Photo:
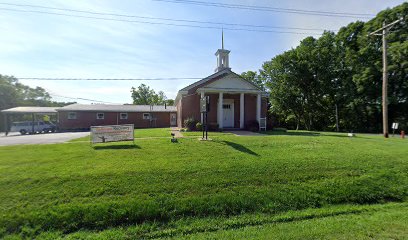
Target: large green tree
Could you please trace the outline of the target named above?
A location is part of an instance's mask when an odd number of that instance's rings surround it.
[[[50,94],[43,88],[39,87],[32,88],[19,82],[15,77],[3,75],[0,75],[0,110],[20,106],[46,106],[50,107],[55,106],[64,106],[73,103],[58,102],[52,101]],[[0,117],[0,129],[3,130],[4,122],[4,118]]]
[[[250,82],[254,84],[258,87],[263,90],[267,90],[265,88],[265,79],[263,76],[256,72],[252,71],[249,71],[241,73],[241,77]]]
[[[148,86],[144,84],[141,84],[138,88],[132,87],[131,90],[131,96],[133,100],[133,104],[140,105],[163,105],[165,104],[172,105],[174,104],[174,100],[170,99],[168,99],[162,90],[157,93],[152,89]]]
[[[68,104],[72,104],[71,102],[67,103],[63,102],[57,102],[53,101],[50,95],[44,88],[38,87],[33,88],[23,84],[19,82],[17,78],[10,76],[0,75],[0,110],[13,107],[20,106],[57,106],[64,106]]]
[[[286,126],[300,128],[320,130],[336,130],[336,114],[340,130],[372,132],[380,132],[382,127],[381,99],[382,77],[382,46],[381,37],[369,37],[368,34],[382,26],[383,22],[389,23],[403,17],[408,16],[408,2],[392,9],[388,9],[381,12],[373,19],[365,23],[358,21],[340,29],[338,33],[326,32],[319,38],[308,37],[301,41],[300,45],[273,58],[263,64],[260,74],[270,92],[271,110]],[[387,38],[389,45],[388,52],[389,68],[389,113],[390,123],[398,121],[403,128],[408,128],[408,24],[404,21],[395,26]],[[257,73],[247,72],[243,76],[249,79],[257,79]]]

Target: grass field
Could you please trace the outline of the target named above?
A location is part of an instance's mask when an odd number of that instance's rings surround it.
[[[408,238],[407,222],[408,206],[406,202],[408,194],[408,141],[399,139],[384,139],[378,136],[362,135],[352,139],[339,134],[301,132],[273,133],[258,137],[241,137],[220,133],[209,135],[214,141],[200,142],[195,137],[200,133],[187,133],[185,138],[174,144],[165,138],[144,139],[144,137],[170,137],[169,129],[137,130],[135,144],[127,143],[113,143],[92,147],[86,141],[75,141],[63,144],[0,147],[0,237],[9,238],[107,238],[156,238],[165,237],[214,238],[266,238],[271,235],[281,238],[347,238],[354,235],[363,238]]]

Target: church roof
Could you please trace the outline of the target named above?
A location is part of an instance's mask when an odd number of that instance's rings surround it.
[[[195,87],[203,84],[212,80],[223,77],[233,72],[230,69],[226,68],[224,70],[217,72],[205,78],[191,84],[180,90],[178,91],[181,92],[185,92],[189,91]]]
[[[218,81],[219,80],[224,81],[222,80],[228,76],[232,76],[234,78],[239,79],[243,81],[249,85],[252,89],[256,91],[263,92],[260,88],[253,83],[248,81],[244,79],[238,74],[234,72],[229,68],[226,68],[213,74],[203,79],[193,83],[180,90],[179,91],[175,100],[175,104],[178,104],[177,103],[181,97],[181,95],[190,94],[194,94],[199,88],[202,89],[211,89],[213,90],[217,88],[206,88],[206,86],[215,85],[211,83],[213,83]],[[219,88],[220,90],[224,90],[227,92],[232,89]]]

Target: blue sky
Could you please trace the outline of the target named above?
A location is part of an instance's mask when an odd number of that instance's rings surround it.
[[[5,10],[6,9],[33,10],[90,16],[89,15],[0,4],[0,74],[22,77],[122,78],[205,77],[214,72],[216,61],[214,54],[221,45],[221,30],[110,21]],[[52,1],[39,0],[35,1],[5,0],[0,3],[31,4],[60,8],[141,16],[233,23],[336,30],[359,18],[329,17],[209,7],[147,0],[124,0]],[[225,48],[231,50],[230,63],[232,70],[238,73],[249,70],[258,70],[265,61],[297,45],[299,41],[309,35],[224,30]],[[145,83],[157,91],[164,91],[169,98],[174,98],[178,90],[195,80],[159,81],[45,81],[20,80],[24,84],[43,87],[53,94],[99,100],[115,103],[131,103],[130,88]],[[286,1],[268,0],[251,1],[211,0],[211,2],[252,5],[263,5],[272,7],[324,11],[376,14],[383,9],[401,4],[404,0],[339,0],[335,1],[315,0],[290,0]],[[307,31],[317,38],[320,31]],[[71,100],[53,96],[54,100],[63,101]],[[77,101],[84,103],[92,103],[88,101]]]

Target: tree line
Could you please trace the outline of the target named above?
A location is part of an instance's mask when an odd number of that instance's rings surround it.
[[[381,107],[382,91],[382,41],[381,36],[368,36],[369,33],[381,27],[383,22],[390,23],[408,15],[408,3],[404,3],[394,8],[382,11],[374,18],[367,22],[358,21],[341,28],[337,33],[325,31],[320,38],[308,37],[302,40],[298,46],[279,55],[264,63],[258,72],[250,71],[242,73],[243,78],[253,82],[270,93],[270,114],[274,125],[296,129],[319,130],[336,130],[336,122],[340,131],[381,132],[382,126],[382,111]],[[389,117],[389,123],[399,122],[402,129],[408,129],[408,24],[405,18],[401,23],[396,25],[388,36],[388,69],[389,83],[388,87]]]
[[[54,107],[59,107],[67,105],[73,103],[59,102],[53,101],[49,93],[43,88],[38,86],[34,88],[30,87],[19,82],[17,78],[0,74],[0,110],[20,106],[29,106]]]
[[[59,102],[53,101],[50,95],[44,88],[38,87],[33,88],[23,84],[19,82],[17,78],[0,74],[0,110],[21,106],[31,106],[54,107],[60,107],[71,104],[76,102]],[[4,119],[2,116],[0,119],[0,130],[4,130]],[[22,120],[24,116],[14,116],[13,120]]]

